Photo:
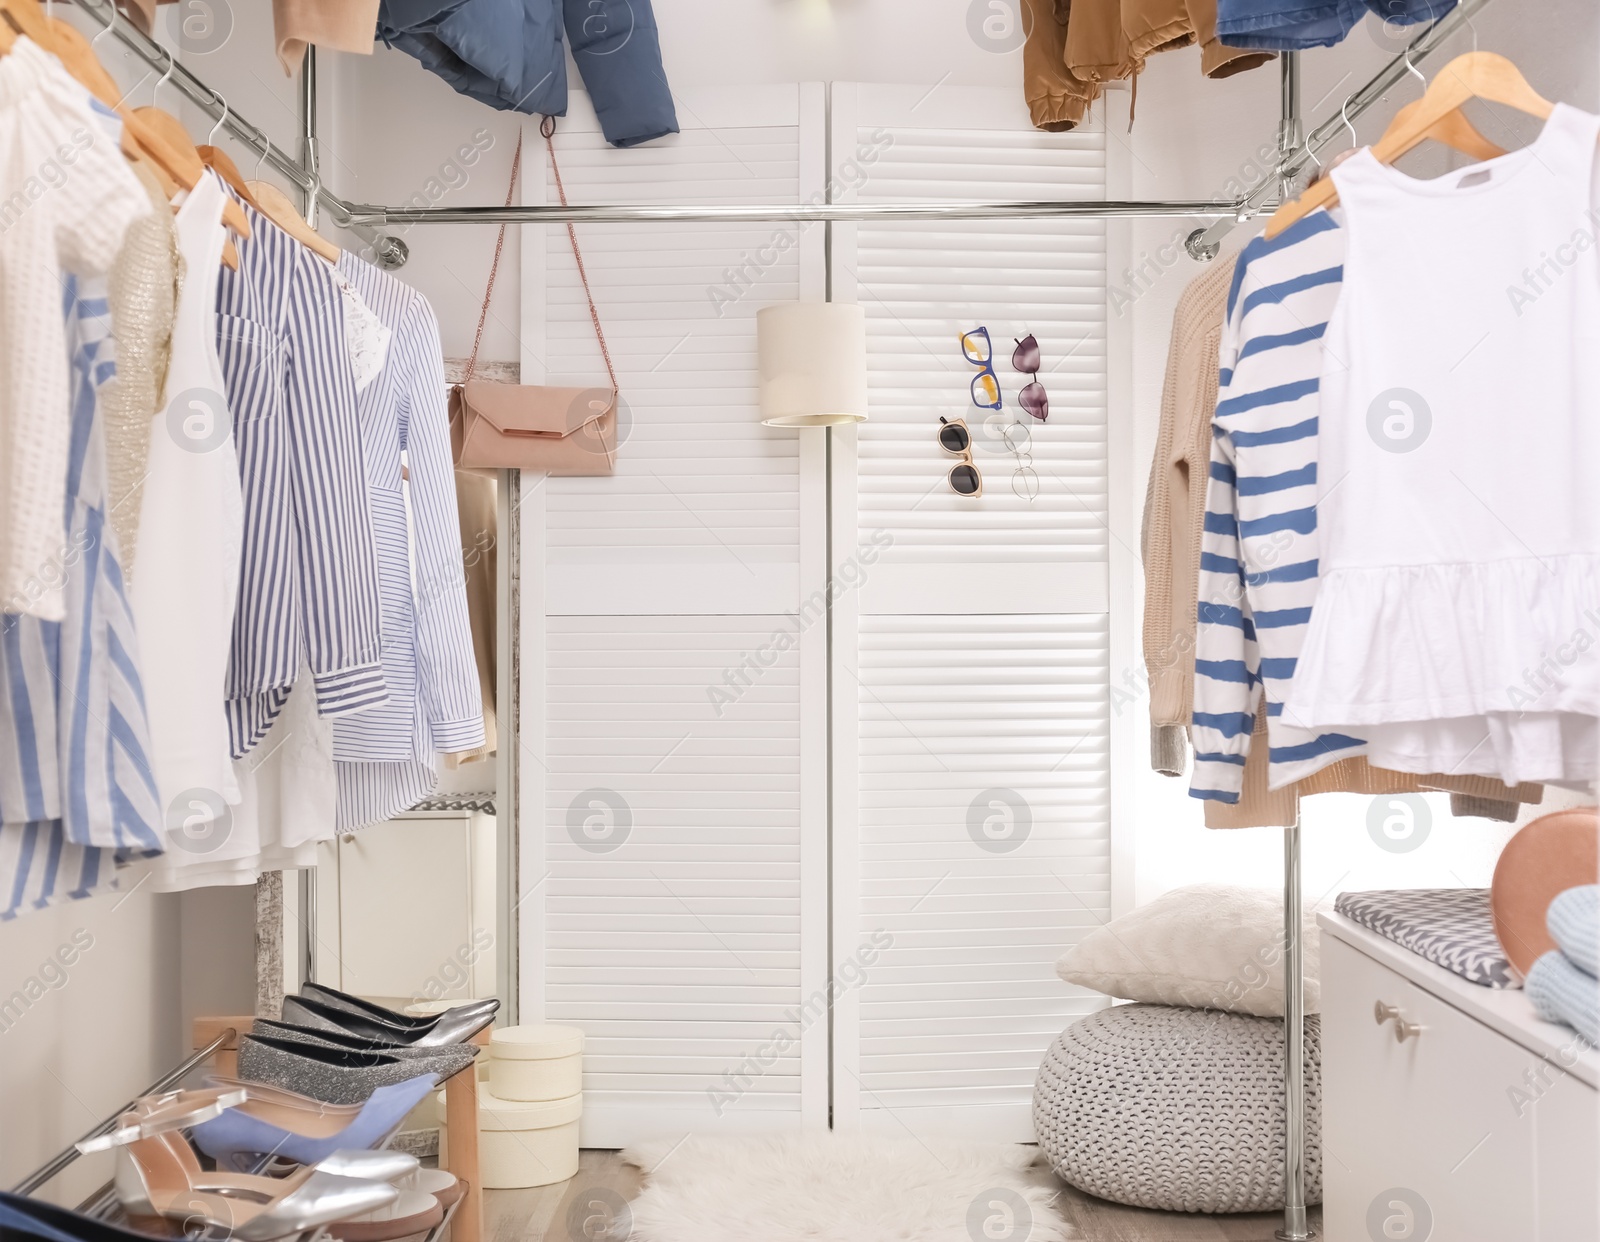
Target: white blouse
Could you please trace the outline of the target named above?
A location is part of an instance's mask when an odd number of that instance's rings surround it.
[[[152,764],[171,830],[178,824],[167,861],[180,865],[186,860],[185,837],[240,798],[232,767],[224,702],[240,564],[243,506],[237,455],[216,344],[214,296],[225,237],[221,217],[227,197],[213,174],[206,175],[180,206],[175,220],[185,272],[176,310],[166,394],[149,430],[149,448],[138,535],[139,572],[131,595],[139,630],[152,739]],[[179,814],[171,809],[181,797],[186,810]]]

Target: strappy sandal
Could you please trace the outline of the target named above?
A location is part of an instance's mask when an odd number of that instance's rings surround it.
[[[186,1112],[173,1100],[140,1114],[137,1110],[125,1113],[112,1133],[79,1145],[84,1152],[114,1148],[118,1156],[113,1188],[134,1221],[161,1219],[222,1229],[241,1242],[267,1242],[382,1209],[396,1202],[402,1194],[388,1182],[345,1176],[308,1166],[282,1179],[235,1173],[206,1173],[179,1131],[206,1108]]]

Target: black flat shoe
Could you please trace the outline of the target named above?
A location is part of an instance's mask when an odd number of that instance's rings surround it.
[[[432,1016],[419,1017],[398,1012],[363,999],[314,982],[307,982],[300,990],[300,995],[320,1002],[331,1007],[362,1015],[400,1027],[426,1027],[436,1019]],[[447,1013],[496,1013],[501,1005],[498,997],[450,1007]]]
[[[304,1027],[285,1022],[265,1019],[255,1019],[249,1034],[267,1036],[299,1043],[309,1043],[361,1053],[381,1053],[403,1059],[432,1056],[438,1049],[433,1045],[399,1044],[371,1039],[338,1030]]]

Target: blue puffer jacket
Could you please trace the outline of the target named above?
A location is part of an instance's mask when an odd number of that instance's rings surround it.
[[[563,21],[579,71],[597,112],[606,140],[618,147],[633,146],[679,130],[662,63],[658,32],[650,0],[381,0],[377,36],[390,46],[409,53],[459,92],[498,109],[557,117],[567,111],[566,63],[562,38]]]

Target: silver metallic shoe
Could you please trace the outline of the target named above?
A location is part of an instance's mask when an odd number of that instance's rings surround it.
[[[399,1184],[404,1179],[414,1178],[420,1168],[420,1162],[416,1156],[401,1151],[342,1149],[317,1162],[314,1167],[320,1171],[340,1176]]]
[[[284,998],[280,1020],[300,1027],[337,1031],[384,1043],[423,1047],[436,1047],[462,1043],[493,1023],[496,1012],[479,1009],[453,1009],[425,1020],[407,1019],[404,1025],[366,1014],[340,1008],[310,996],[293,996]]]
[[[408,1024],[426,1025],[433,1020],[432,1016],[419,1017],[398,1012],[350,994],[313,982],[307,982],[300,988],[300,994],[333,1007],[379,1019],[401,1027]],[[483,1012],[493,1013],[498,1011],[501,1003],[497,997],[482,1000],[466,1002],[447,1011],[452,1013]]]
[[[298,1043],[308,1043],[360,1053],[380,1053],[402,1059],[435,1056],[437,1051],[434,1045],[398,1044],[327,1028],[310,1028],[287,1022],[256,1018],[252,1024],[250,1035],[263,1035]]]
[[[202,1170],[192,1149],[177,1129],[155,1134],[142,1133],[157,1124],[129,1113],[118,1133],[138,1136],[116,1144],[115,1192],[131,1218],[164,1218],[189,1228],[200,1225],[225,1231],[240,1242],[272,1242],[379,1209],[395,1201],[401,1193],[391,1184],[306,1167],[282,1179],[234,1173],[208,1173]]]

